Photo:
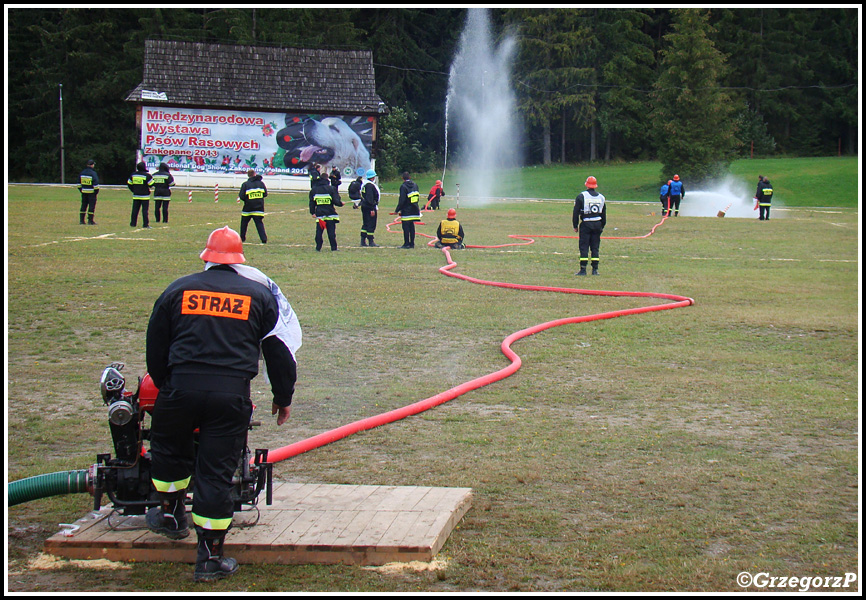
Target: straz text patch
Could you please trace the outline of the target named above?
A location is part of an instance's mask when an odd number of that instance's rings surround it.
[[[233,294],[209,291],[188,290],[184,292],[181,313],[187,315],[200,315],[231,318],[243,320],[248,320],[251,303],[251,296]]]

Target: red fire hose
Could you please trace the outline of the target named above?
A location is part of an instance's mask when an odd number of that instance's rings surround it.
[[[468,392],[501,380],[511,375],[521,368],[522,360],[510,347],[513,343],[523,338],[551,328],[573,323],[579,323],[684,307],[695,304],[691,298],[669,294],[639,292],[588,290],[487,281],[452,272],[457,265],[453,260],[448,248],[443,248],[448,264],[438,269],[443,275],[482,285],[532,291],[540,291],[603,296],[654,298],[671,301],[669,303],[582,316],[559,319],[536,325],[513,333],[504,339],[501,345],[501,351],[512,363],[499,370],[464,383],[431,397],[397,409],[351,423],[269,452],[268,462],[279,462],[347,437],[355,433],[387,424],[423,412],[460,396]],[[496,246],[466,246],[472,248],[496,248],[506,246],[532,244],[535,237],[575,237],[571,236],[525,236],[512,235],[508,237],[524,241]],[[663,221],[664,217],[649,233],[638,238],[649,237]],[[610,239],[639,239],[635,238],[605,238]]]

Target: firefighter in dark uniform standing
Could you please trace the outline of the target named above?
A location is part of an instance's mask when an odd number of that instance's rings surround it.
[[[756,198],[758,202],[759,212],[759,220],[770,220],[770,210],[773,193],[773,189],[771,184],[767,177],[759,177],[759,181],[756,192]]]
[[[88,225],[97,225],[94,221],[96,203],[99,190],[99,180],[97,172],[95,170],[95,160],[88,160],[84,169],[79,176],[79,183],[78,188],[81,194],[80,219],[80,224],[84,226],[86,217]]]
[[[223,543],[233,518],[232,477],[238,465],[252,414],[249,382],[257,375],[260,352],[264,358],[273,395],[272,413],[280,426],[289,418],[296,377],[295,353],[301,344],[301,331],[296,316],[277,284],[257,269],[242,264],[245,260],[239,235],[226,226],[211,233],[201,257],[206,262],[204,271],[174,280],[156,301],[147,327],[146,354],[148,372],[159,391],[153,412],[151,433],[152,479],[162,504],[147,511],[146,522],[150,530],[173,539],[182,539],[190,534],[184,502],[190,479],[194,474],[193,502],[191,516],[198,538],[194,581],[214,581],[234,574],[238,568],[237,561],[223,556]],[[194,454],[194,430],[198,429],[198,455]]]
[[[329,177],[330,184],[336,189],[339,190],[339,186],[341,185],[341,172],[334,166],[331,171]]]
[[[137,225],[139,210],[142,212],[143,228],[150,228],[149,223],[149,205],[151,190],[153,183],[153,178],[147,170],[145,162],[142,161],[137,164],[136,171],[131,174],[128,180],[127,185],[133,195],[133,201],[130,225],[135,228]]]
[[[315,236],[316,251],[321,251],[323,243],[323,231],[326,230],[332,252],[337,250],[336,225],[339,221],[339,216],[334,207],[343,206],[340,196],[336,189],[331,185],[327,173],[322,173],[313,185],[309,195],[309,213],[317,218],[317,224]]]
[[[435,244],[435,248],[449,247],[453,249],[463,249],[465,246],[463,241],[465,236],[462,225],[456,219],[456,209],[450,208],[447,212],[447,218],[439,223],[437,230],[437,236],[438,240]]]
[[[260,174],[258,176],[255,171],[251,169],[247,171],[248,179],[240,186],[239,198],[243,204],[241,214],[240,233],[241,241],[245,243],[249,220],[253,220],[262,245],[268,242],[263,220],[264,216],[264,199],[269,194]]]
[[[377,175],[374,170],[371,169],[366,172],[367,183],[364,184],[361,193],[361,201],[360,206],[362,213],[361,246],[378,247],[374,240],[374,236],[377,224],[380,191],[375,182]]]
[[[165,163],[161,163],[157,172],[153,174],[155,210],[155,218],[156,222],[160,222],[161,216],[164,223],[168,223],[168,210],[171,197],[171,187],[175,185],[175,181],[170,172],[169,166]]]
[[[606,210],[605,197],[597,191],[597,179],[593,176],[589,176],[585,183],[586,190],[577,196],[573,212],[573,230],[579,233],[580,269],[576,275],[583,276],[587,275],[586,268],[591,256],[593,275],[598,275],[599,255],[599,250],[601,235],[606,223]]]
[[[685,195],[684,187],[679,175],[675,174],[672,181],[671,180],[669,188],[670,198],[670,210],[667,212],[669,217],[672,210],[675,217],[678,216],[681,200]]]
[[[403,181],[399,191],[399,198],[395,213],[401,217],[401,221],[404,237],[404,245],[399,248],[403,249],[409,249],[414,248],[415,234],[415,223],[420,220],[420,195],[418,187],[416,183],[412,181],[408,172],[402,174]]]

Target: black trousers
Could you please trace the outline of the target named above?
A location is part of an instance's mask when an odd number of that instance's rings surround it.
[[[681,199],[681,195],[670,195],[670,203],[671,209],[675,215],[678,215]]]
[[[231,496],[232,478],[238,466],[245,443],[252,413],[249,380],[241,377],[192,375],[172,375],[170,381],[161,388],[152,413],[151,442],[152,478],[164,482],[180,482],[193,475],[193,519],[196,524],[212,530],[227,530],[235,509]]]
[[[665,216],[668,212],[670,205],[670,201],[669,197],[665,196],[660,196],[660,201],[662,205],[662,216]]]
[[[80,222],[85,224],[85,217],[87,217],[89,223],[93,223],[98,192],[91,193],[82,193],[81,196],[82,197],[80,211]]]
[[[770,204],[763,205],[759,203],[759,220],[769,220],[770,216],[770,208],[771,208]]]
[[[414,247],[415,238],[416,234],[415,229],[415,220],[403,220],[401,221],[404,238],[404,246]]]
[[[323,232],[326,231],[330,245],[332,251],[337,250],[336,230],[337,220],[326,220],[320,221],[325,223],[325,227],[324,231],[319,224],[321,222],[317,219],[316,226],[315,239],[317,251],[321,250],[323,243]]]
[[[601,234],[603,229],[599,223],[595,222],[584,222],[579,225],[579,237],[580,267],[585,268],[591,256],[592,264],[592,268],[597,268],[599,261],[599,253]]]
[[[262,216],[252,215],[245,215],[241,217],[240,231],[240,235],[242,242],[246,242],[246,235],[250,219],[254,221],[257,232],[262,243],[267,243],[267,237]]]
[[[149,227],[149,200],[139,200],[133,199],[132,211],[131,216],[130,225],[133,227],[137,226],[139,211],[142,213],[142,222],[144,227]]]
[[[169,199],[161,199],[155,198],[155,218],[156,222],[160,222],[161,218],[163,223],[168,223],[168,217]]]
[[[372,211],[374,213],[371,217],[371,211],[367,210],[362,209],[362,225],[361,232],[362,234],[373,235],[376,229],[378,215],[377,211]]]

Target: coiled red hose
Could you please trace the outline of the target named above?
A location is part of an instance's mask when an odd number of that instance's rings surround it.
[[[670,294],[638,292],[590,290],[487,281],[452,272],[458,266],[451,256],[448,248],[443,248],[448,264],[438,269],[442,274],[476,284],[522,290],[605,296],[653,298],[671,301],[669,303],[554,320],[536,325],[513,333],[504,339],[501,345],[501,352],[512,362],[506,367],[464,383],[428,398],[400,408],[354,422],[269,452],[268,462],[279,462],[347,437],[355,433],[390,423],[423,412],[460,396],[468,392],[501,380],[515,373],[522,365],[521,358],[510,348],[513,343],[523,338],[551,328],[573,323],[580,323],[685,307],[695,303],[691,298]],[[576,236],[533,236],[512,235],[508,237],[524,241],[494,246],[466,246],[470,248],[493,248],[534,243],[536,237],[553,237],[572,238]],[[665,221],[666,216],[646,235],[633,238],[605,238],[610,239],[636,239],[648,237]],[[388,226],[392,225],[400,221],[396,220]],[[433,236],[419,234],[429,238]]]

